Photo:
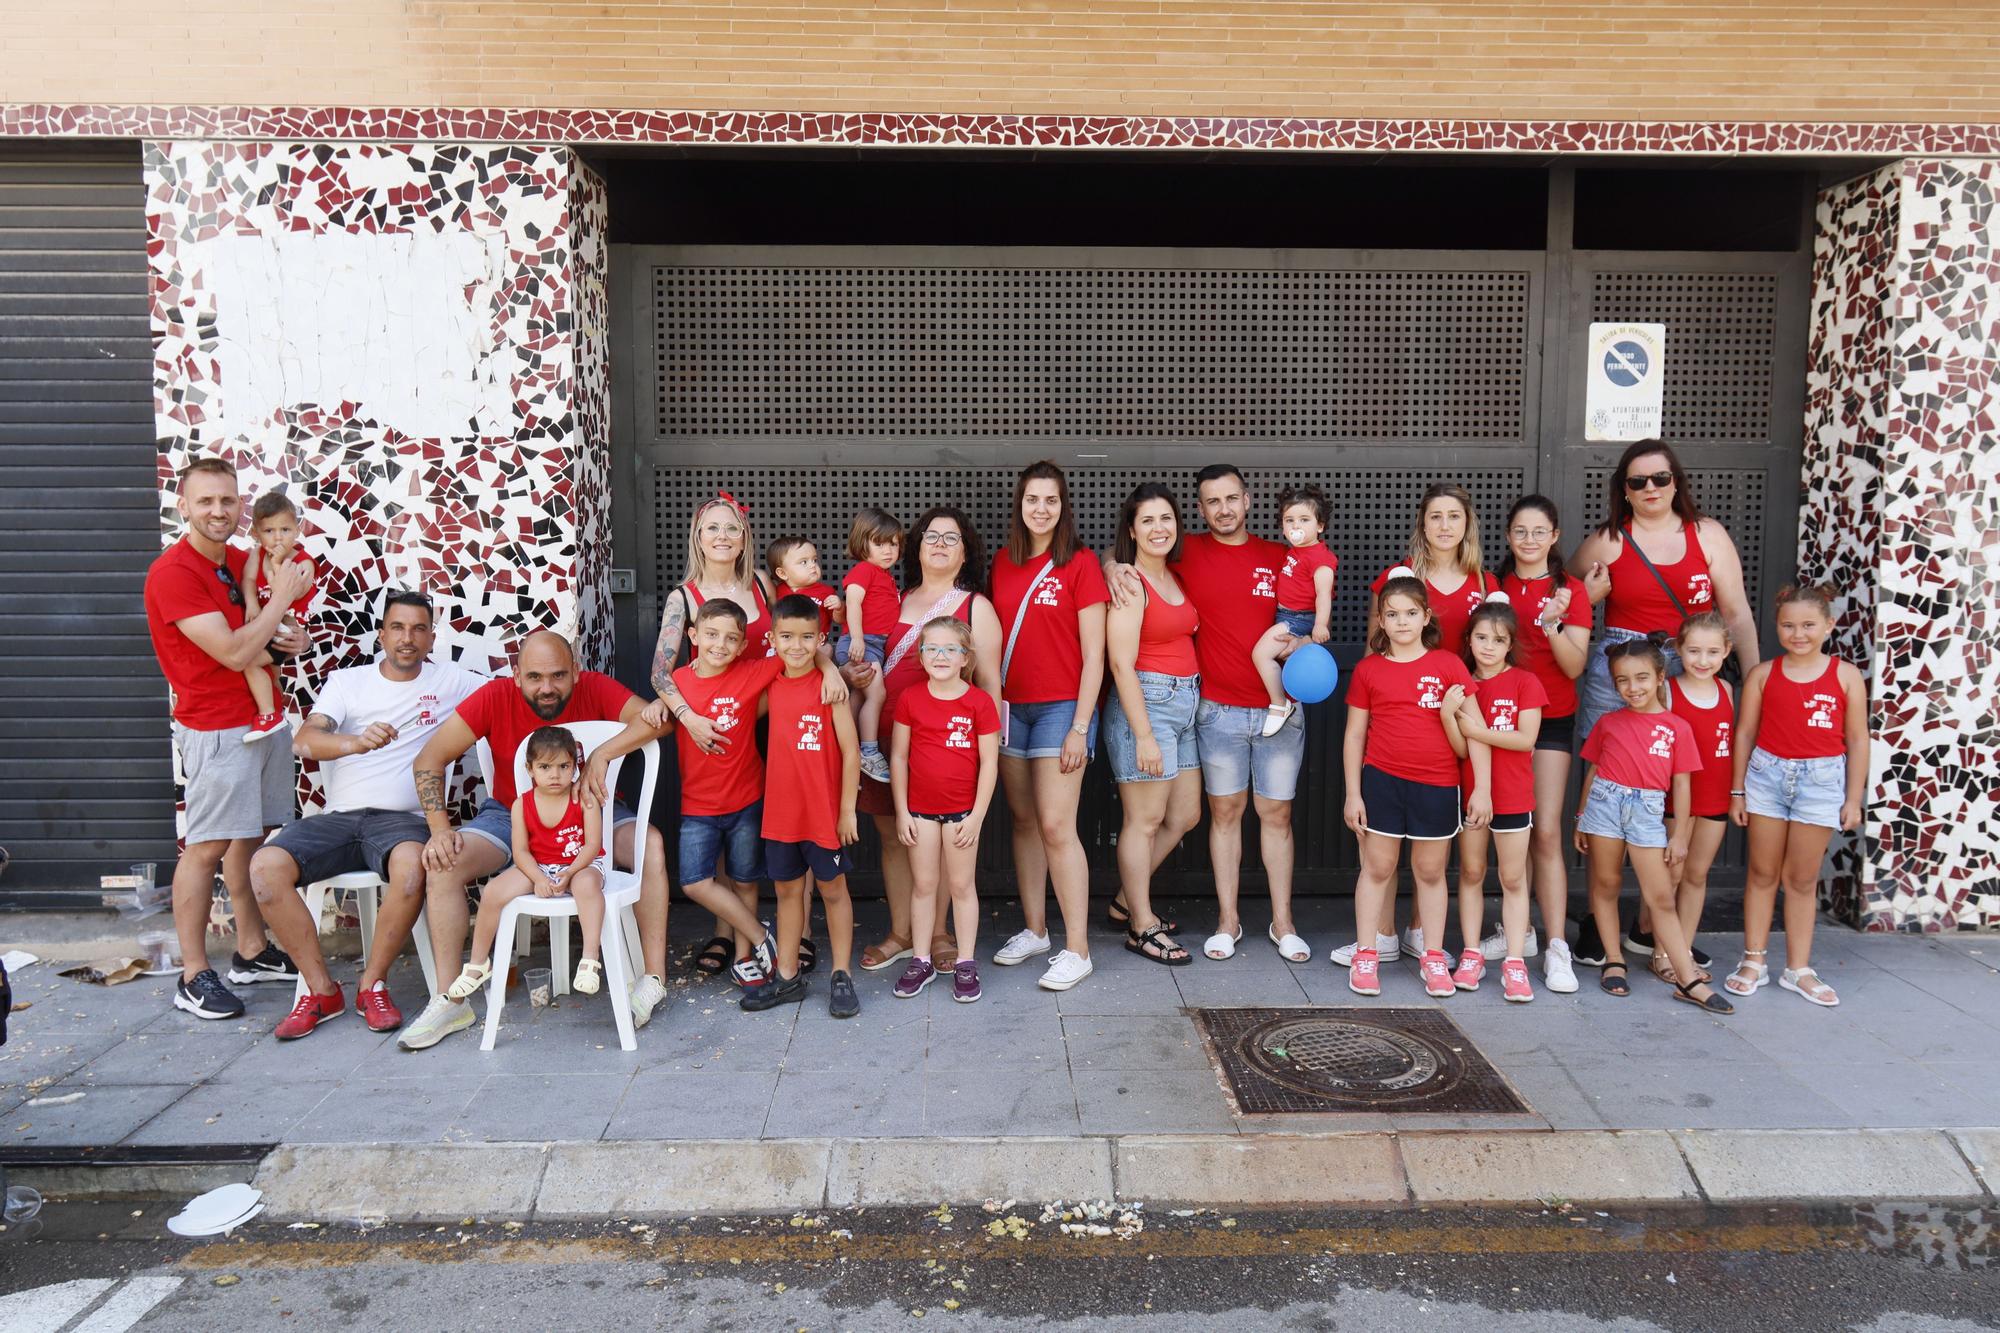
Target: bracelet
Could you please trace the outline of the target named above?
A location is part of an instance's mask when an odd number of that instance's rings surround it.
[[[1087,737],[1089,730],[1087,722],[1086,724],[1073,724],[1070,728],[1070,732],[1079,737]]]
[[[677,719],[681,717],[684,712],[691,712],[691,706],[683,702],[673,710],[672,716]]]
[[[1747,798],[1747,791],[1743,790],[1738,790],[1732,789],[1728,794],[1733,798]]]

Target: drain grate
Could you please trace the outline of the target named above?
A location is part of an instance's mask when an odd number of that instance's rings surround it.
[[[1347,1111],[1414,1113],[1524,1113],[1530,1109],[1447,1016],[1431,1009],[1227,1008],[1193,1010],[1242,1114]]]

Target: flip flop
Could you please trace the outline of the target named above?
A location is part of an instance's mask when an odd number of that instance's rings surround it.
[[[1285,961],[1294,964],[1308,963],[1312,957],[1310,945],[1296,934],[1290,933],[1281,936],[1277,934],[1274,925],[1267,929],[1267,935]]]
[[[1220,961],[1232,958],[1236,951],[1236,946],[1244,936],[1240,924],[1233,935],[1219,932],[1209,937],[1204,946],[1204,954],[1210,959]]]

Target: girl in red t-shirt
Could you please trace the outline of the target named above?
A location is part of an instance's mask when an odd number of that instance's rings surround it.
[[[300,532],[300,517],[296,507],[281,489],[260,494],[251,508],[251,532],[253,539],[243,577],[246,618],[254,617],[269,597],[271,569],[291,562],[303,566],[310,579],[316,580],[317,570],[310,558],[296,548]],[[277,696],[278,667],[267,654],[260,654],[261,659],[242,673],[258,713],[243,739],[246,745],[288,730]],[[286,628],[295,627],[306,613],[318,589],[310,582],[305,592],[294,600],[280,624]]]
[[[878,668],[854,698],[863,775],[879,782],[888,780],[888,764],[877,740],[886,694],[883,671],[890,635],[896,632],[902,599],[892,571],[902,556],[904,535],[901,524],[883,509],[870,506],[860,511],[851,523],[847,551],[854,562],[843,582],[844,631],[835,646],[835,661],[857,667],[866,661]]]
[[[600,989],[600,947],[605,914],[601,807],[581,804],[576,793],[579,748],[572,732],[562,727],[544,726],[531,733],[525,744],[525,761],[532,785],[518,795],[512,809],[513,864],[493,877],[483,889],[472,942],[471,960],[445,991],[451,1000],[465,1001],[492,977],[491,959],[503,907],[527,893],[546,898],[567,893],[574,898],[583,939],[581,957],[571,985],[580,994],[594,994]]]
[[[1357,942],[1350,959],[1350,990],[1365,995],[1380,994],[1380,946],[1365,947],[1376,924],[1391,914],[1402,841],[1409,839],[1419,921],[1432,945],[1442,941],[1447,909],[1446,869],[1451,847],[1463,824],[1483,825],[1491,815],[1489,748],[1444,725],[1442,710],[1449,689],[1469,690],[1474,680],[1459,657],[1438,648],[1438,631],[1421,579],[1398,576],[1384,586],[1370,650],[1349,680],[1344,755],[1346,787],[1345,821],[1361,842],[1361,868],[1355,891]],[[1421,966],[1428,993],[1437,998],[1455,993],[1448,955],[1434,947],[1423,952]],[[1474,786],[1461,821],[1460,760],[1471,759]]]
[[[1748,865],[1744,898],[1745,946],[1742,960],[1724,984],[1733,994],[1749,996],[1770,980],[1765,960],[1777,890],[1783,884],[1787,960],[1778,985],[1821,1007],[1835,1006],[1839,998],[1810,965],[1820,869],[1833,831],[1856,829],[1862,817],[1862,793],[1868,769],[1869,723],[1865,683],[1858,667],[1829,656],[1824,649],[1833,628],[1833,593],[1826,588],[1786,586],[1777,596],[1776,629],[1783,656],[1757,665],[1746,677],[1739,702],[1730,797],[1730,819],[1748,830]]]
[[[1621,946],[1619,899],[1623,868],[1629,856],[1644,902],[1652,906],[1658,947],[1666,951],[1675,973],[1675,997],[1717,1014],[1733,1013],[1733,1006],[1712,988],[1694,960],[1675,911],[1671,868],[1686,859],[1689,841],[1690,775],[1703,767],[1691,726],[1667,708],[1664,690],[1668,664],[1659,642],[1650,637],[1612,643],[1606,651],[1611,679],[1626,707],[1600,717],[1581,749],[1586,766],[1574,837],[1576,848],[1587,856],[1590,901],[1606,953],[1599,985],[1608,995],[1628,996],[1631,990]],[[1670,837],[1663,818],[1671,805],[1673,829]]]
[[[1532,758],[1548,696],[1536,675],[1518,664],[1519,621],[1505,593],[1497,593],[1469,618],[1464,659],[1476,679],[1471,691],[1455,686],[1446,691],[1441,716],[1447,729],[1490,748],[1491,835],[1502,893],[1502,923],[1505,946],[1501,969],[1503,998],[1514,1003],[1534,999],[1524,954],[1530,911],[1528,858],[1536,795]],[[1458,990],[1475,990],[1486,969],[1482,950],[1483,890],[1487,859],[1489,827],[1469,821],[1459,840],[1460,885],[1459,900],[1463,946],[1453,981]],[[1469,758],[1464,764],[1463,785],[1469,793],[1475,786]]]
[[[1692,831],[1685,861],[1672,869],[1678,916],[1697,965],[1706,971],[1711,960],[1693,945],[1705,901],[1708,874],[1718,852],[1727,826],[1735,708],[1730,686],[1717,675],[1733,649],[1726,621],[1715,611],[1692,615],[1683,622],[1675,640],[1683,672],[1668,681],[1670,710],[1690,723],[1703,766],[1690,777]],[[1651,910],[1642,903],[1636,928],[1625,942],[1636,951],[1653,943]],[[1654,974],[1671,983],[1671,970],[1663,952],[1655,948],[1651,954]]]
[[[900,842],[910,849],[913,939],[930,941],[939,915],[939,885],[950,895],[958,952],[953,981],[953,1000],[967,1004],[981,998],[975,951],[978,912],[976,863],[979,835],[998,777],[999,715],[991,696],[969,682],[974,666],[971,628],[953,616],[931,618],[921,629],[916,651],[927,678],[923,685],[900,693],[894,715],[889,768]],[[893,991],[898,998],[913,998],[937,975],[928,952],[914,954]]]
[[[1254,645],[1251,656],[1271,700],[1261,732],[1265,737],[1276,736],[1297,706],[1284,691],[1281,666],[1297,646],[1308,641],[1322,645],[1328,642],[1337,558],[1324,543],[1324,532],[1330,517],[1330,506],[1324,491],[1315,484],[1285,488],[1278,497],[1282,531],[1288,552],[1277,581],[1277,620]]]

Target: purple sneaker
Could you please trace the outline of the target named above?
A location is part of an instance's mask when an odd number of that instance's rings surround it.
[[[904,972],[894,985],[893,994],[898,998],[914,998],[935,979],[936,971],[928,959],[912,957]]]
[[[956,1002],[963,1003],[977,1002],[983,996],[976,962],[971,960],[961,960],[956,964],[954,972],[953,997]]]

